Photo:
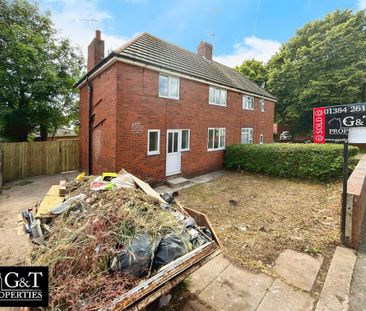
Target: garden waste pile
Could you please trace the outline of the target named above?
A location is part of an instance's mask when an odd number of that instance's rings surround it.
[[[134,182],[134,176],[125,172],[119,175],[92,177],[79,176],[76,180],[67,184],[68,194],[63,201],[53,208],[47,215],[28,221],[30,234],[38,245],[34,248],[31,259],[32,265],[48,266],[50,278],[50,309],[91,310],[105,307],[112,302],[114,298],[126,292],[158,272],[164,266],[194,249],[212,240],[211,232],[205,227],[199,227],[193,218],[189,216],[171,194],[164,194],[164,200],[147,194]]]

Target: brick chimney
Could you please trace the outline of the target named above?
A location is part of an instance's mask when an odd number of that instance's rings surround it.
[[[98,63],[104,59],[104,51],[105,47],[104,40],[101,40],[101,32],[100,30],[96,30],[95,38],[91,42],[88,47],[87,71],[89,71],[95,67]]]
[[[197,48],[197,53],[202,56],[206,58],[206,59],[211,61],[212,60],[212,56],[213,48],[212,44],[206,43],[208,42],[201,41]]]

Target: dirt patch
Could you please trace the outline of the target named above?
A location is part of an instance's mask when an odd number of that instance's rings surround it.
[[[225,256],[233,262],[253,270],[261,271],[270,275],[274,275],[272,268],[277,257],[283,250],[288,249],[312,254],[321,253],[325,259],[312,293],[315,299],[322,286],[329,264],[335,249],[339,242],[341,183],[323,184],[275,178],[262,175],[242,172],[229,172],[228,174],[214,181],[182,190],[179,197],[180,201],[187,207],[196,209],[208,215],[222,243]]]

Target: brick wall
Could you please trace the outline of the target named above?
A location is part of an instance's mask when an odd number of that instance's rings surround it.
[[[361,159],[352,173],[348,181],[347,189],[347,193],[348,199],[347,205],[351,204],[352,215],[351,222],[351,240],[349,241],[349,245],[358,250],[361,236],[361,228],[363,224],[363,220],[365,215],[366,205],[366,154]]]
[[[101,146],[107,150],[99,155],[98,163],[104,165],[96,165],[94,173],[100,173],[108,162],[112,164],[107,168],[118,172],[122,167],[141,178],[150,182],[158,182],[165,179],[166,139],[167,129],[190,129],[190,151],[182,152],[182,176],[191,176],[223,167],[223,151],[207,151],[208,127],[226,127],[226,144],[240,143],[242,127],[254,127],[254,141],[258,144],[260,133],[264,135],[265,143],[271,143],[273,134],[274,102],[266,100],[266,112],[260,112],[259,103],[259,98],[255,98],[255,111],[242,110],[242,94],[228,90],[227,107],[208,105],[209,85],[180,78],[180,100],[168,99],[158,97],[159,73],[154,71],[119,62],[113,65],[115,72],[109,76],[109,83],[101,75],[99,80],[93,79],[95,87],[101,83],[99,98],[106,98],[110,92],[112,83],[116,85],[116,95],[115,125],[106,121],[103,126],[104,132],[116,138],[115,149],[105,146],[113,141],[103,141]],[[160,129],[160,155],[147,156],[147,137],[148,129]],[[113,109],[107,106],[101,106],[100,111],[96,111],[96,119],[102,118],[98,114],[106,114],[105,109]],[[110,99],[108,104],[112,106],[114,100]],[[116,83],[112,81],[115,74]],[[81,97],[83,101],[83,91],[81,90]],[[82,155],[80,160],[85,161]],[[112,114],[108,117],[113,119]]]
[[[117,92],[116,67],[112,66],[93,79],[91,81],[93,86],[92,107],[92,114],[94,114],[93,123],[92,146],[93,144],[93,157],[92,161],[93,173],[98,173],[108,171],[115,172],[116,146],[116,96]],[[82,170],[87,171],[88,169],[88,88],[86,84],[80,89],[80,164]]]

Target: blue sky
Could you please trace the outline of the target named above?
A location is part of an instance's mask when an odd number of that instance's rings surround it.
[[[100,28],[108,50],[113,50],[140,32],[148,32],[161,38],[190,50],[195,51],[200,40],[212,42],[212,37],[209,33],[215,32],[214,56],[217,60],[231,66],[239,64],[243,59],[254,58],[266,61],[277,51],[281,44],[285,42],[294,35],[296,29],[301,28],[306,22],[322,17],[326,14],[335,10],[348,8],[353,10],[366,9],[366,0],[193,0],[176,1],[156,0],[40,0],[41,9],[47,9],[51,10],[53,20],[57,28],[62,32],[63,36],[69,37],[75,44],[79,45],[85,56],[87,44],[93,39],[96,23],[84,19],[98,19]]]

